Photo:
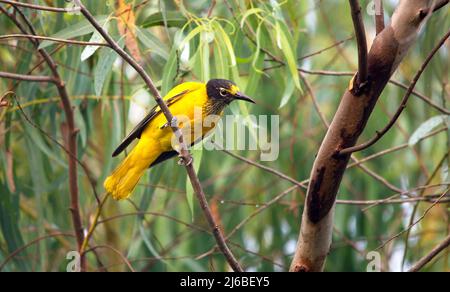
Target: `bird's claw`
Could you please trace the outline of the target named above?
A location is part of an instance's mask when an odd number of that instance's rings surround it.
[[[193,159],[194,158],[190,157],[189,161],[186,162],[184,157],[181,154],[177,157],[179,157],[178,165],[184,166],[188,166],[192,164],[193,160]]]
[[[164,129],[170,126],[170,127],[174,127],[178,126],[178,121],[177,117],[174,116],[171,121],[172,122],[168,122],[161,126],[160,129]]]

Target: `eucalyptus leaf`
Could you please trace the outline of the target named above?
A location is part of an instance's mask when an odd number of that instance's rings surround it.
[[[166,61],[169,57],[169,50],[166,44],[162,43],[160,40],[147,30],[143,29],[139,29],[137,26],[136,30],[137,32],[137,36],[140,41],[150,52],[154,52],[160,56]]]
[[[182,14],[176,11],[165,11],[163,15],[163,12],[157,12],[147,17],[144,21],[141,26],[144,28],[147,28],[155,26],[163,26],[167,25],[167,27],[177,27],[181,28],[185,25],[187,21],[186,17]]]
[[[84,61],[91,57],[100,47],[98,46],[86,46],[83,51],[81,55],[81,61]],[[103,42],[104,40],[100,33],[98,31],[94,31],[90,40],[88,42],[95,43]],[[106,21],[104,25],[103,24],[103,29],[108,32],[109,30],[109,21]]]
[[[422,139],[430,133],[440,125],[444,125],[449,122],[448,121],[449,117],[445,115],[440,115],[431,118],[420,125],[411,136],[408,143],[411,148],[415,145]]]
[[[84,19],[79,22],[64,29],[50,36],[50,37],[55,38],[68,39],[72,39],[81,36],[86,35],[95,31],[95,29],[89,21]],[[106,23],[109,18],[107,15],[101,15],[95,17],[96,21],[102,26]],[[53,44],[53,41],[44,41],[40,44],[39,49],[43,49]]]
[[[99,59],[95,68],[94,75],[94,82],[95,94],[101,97],[104,83],[108,75],[112,70],[114,63],[118,57],[117,53],[113,50],[108,48],[102,48],[99,55]],[[123,38],[118,43],[123,49],[124,43]]]
[[[163,70],[162,79],[162,83],[161,90],[163,95],[167,94],[173,86],[174,80],[175,79],[177,75],[178,57],[178,51],[176,46],[173,46],[169,56],[168,61],[165,65]]]
[[[278,21],[276,25],[277,37],[279,40],[279,44],[280,48],[284,55],[293,80],[296,88],[302,90],[300,83],[300,80],[297,69],[297,61],[296,50],[292,43],[293,43],[292,37],[285,24],[279,21]]]
[[[287,104],[293,95],[295,88],[295,86],[292,78],[287,78],[286,85],[281,101],[279,108],[281,109],[282,108]]]

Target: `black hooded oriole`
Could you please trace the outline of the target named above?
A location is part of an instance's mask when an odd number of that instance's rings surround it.
[[[178,152],[172,145],[173,133],[159,107],[155,106],[149,113],[132,131],[123,141],[113,153],[113,157],[118,155],[136,139],[140,140],[125,159],[104,182],[105,190],[117,200],[125,199],[129,197],[146,169],[176,156]],[[215,116],[220,118],[225,107],[235,100],[242,100],[254,103],[251,98],[241,93],[239,89],[233,82],[222,79],[213,79],[206,83],[188,82],[179,85],[172,89],[164,98],[173,116],[177,118],[181,116],[188,119],[189,124],[187,128],[191,136],[189,141],[194,141],[191,145],[201,140],[216,126],[215,122],[203,123],[207,117]],[[199,137],[193,136],[197,125],[200,121],[201,128]],[[196,108],[201,110],[201,122],[196,114]],[[179,122],[179,127],[183,128],[186,124]]]

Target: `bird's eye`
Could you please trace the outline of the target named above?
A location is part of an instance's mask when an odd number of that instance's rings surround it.
[[[221,93],[219,94],[223,97],[226,97],[227,95],[227,90],[223,88],[221,88],[219,92]]]

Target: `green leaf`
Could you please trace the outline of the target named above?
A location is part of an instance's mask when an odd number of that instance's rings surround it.
[[[54,38],[71,39],[81,36],[86,35],[95,31],[95,29],[90,22],[85,19],[81,21],[62,30],[50,36]],[[100,16],[96,16],[95,18],[98,23],[103,26],[109,18],[107,15],[102,15]],[[39,49],[46,48],[54,43],[51,41],[43,41],[39,47]]]
[[[87,142],[87,132],[86,123],[78,107],[74,111],[74,116],[76,125],[80,132],[79,138],[80,136],[81,140],[81,143],[84,149],[85,146],[86,148]]]
[[[212,26],[213,24],[214,29],[218,34],[219,43],[221,43],[226,47],[230,61],[232,67],[236,66],[237,63],[235,53],[230,39],[228,35],[222,27],[219,22],[213,22]]]
[[[156,249],[147,235],[146,230],[144,227],[143,223],[141,222],[139,225],[139,231],[142,238],[145,246],[152,255],[157,258],[161,258],[160,259],[163,263],[168,264],[168,262],[163,259],[163,258]],[[150,233],[150,231],[147,232]]]
[[[296,89],[302,90],[298,73],[297,68],[297,63],[296,51],[293,45],[292,37],[288,29],[284,23],[277,21],[276,26],[277,43],[284,55],[289,69],[295,85]]]
[[[163,69],[162,79],[161,86],[161,92],[163,96],[168,93],[173,86],[174,81],[177,76],[177,72],[179,52],[178,49],[180,47],[179,44],[182,43],[181,39],[183,35],[181,30],[175,34],[174,40],[174,44],[169,55],[168,60]]]
[[[81,61],[84,61],[91,57],[100,47],[98,46],[86,46],[83,51],[81,55]],[[100,33],[98,31],[94,31],[90,40],[88,41],[94,43],[103,42],[104,40]],[[106,21],[104,26],[103,24],[103,28],[107,33],[109,30],[109,21],[107,21]]]
[[[168,52],[169,50],[166,44],[163,43],[157,38],[147,30],[139,29],[138,27],[136,28],[137,32],[137,36],[138,38],[145,47],[151,52],[153,52],[157,54],[166,60],[170,57]]]
[[[188,33],[188,35],[183,39],[179,45],[179,49],[182,50],[190,41],[192,39],[197,35],[202,32],[202,31],[206,29],[202,26],[199,26],[197,27]]]
[[[248,17],[254,14],[257,15],[264,13],[264,10],[260,8],[252,8],[248,10],[242,15],[242,16],[240,24],[240,27],[243,28],[246,20]]]
[[[293,79],[289,78],[288,77],[286,83],[287,83],[282,97],[279,108],[280,109],[286,105],[288,103],[292,96],[294,92],[295,88],[294,84]]]
[[[216,38],[214,41],[214,53],[215,73],[215,77],[217,78],[228,79],[229,74],[228,65],[229,67],[228,59],[224,56],[226,52],[223,52],[222,47]]]
[[[102,48],[99,55],[99,59],[95,68],[94,75],[94,83],[95,93],[98,97],[102,95],[102,91],[106,78],[111,71],[114,63],[118,56],[114,50],[107,48]],[[123,38],[118,43],[123,49],[124,43]]]
[[[249,77],[246,88],[245,89],[245,93],[250,96],[256,96],[257,93],[258,95],[258,86],[262,76],[263,76],[262,71],[256,68],[261,68],[264,64],[264,60],[265,56],[263,53],[262,55],[259,51],[255,53],[255,58],[253,62],[253,66],[249,68],[251,69]]]
[[[261,53],[261,33],[262,21],[258,26],[256,33],[256,42],[257,44],[254,56],[252,62],[252,69],[254,69],[250,71],[249,79],[245,91],[247,95],[253,96],[257,94],[258,85],[262,75],[264,72],[257,68],[262,68],[264,64],[265,55]]]
[[[151,15],[147,17],[141,26],[144,28],[147,28],[155,26],[163,26],[167,25],[167,27],[177,27],[181,28],[185,25],[187,21],[186,17],[182,14],[176,11],[168,11],[163,14],[162,12],[158,12]]]
[[[162,77],[163,75],[161,91],[163,95],[167,94],[173,86],[174,80],[175,79],[177,75],[178,53],[178,52],[175,46],[172,49],[168,59],[168,61],[164,67]]]
[[[66,169],[67,167],[66,160],[61,159],[61,157],[57,154],[60,152],[54,151],[56,150],[50,148],[46,142],[44,141],[43,136],[39,131],[25,121],[24,122],[24,128],[26,133],[30,138],[33,142],[35,149],[38,149],[44,153],[50,160],[56,164],[61,166]]]
[[[201,80],[205,82],[209,80],[210,78],[210,48],[209,44],[210,40],[209,37],[210,37],[207,32],[202,32],[201,37],[201,41],[199,50],[200,50],[199,58],[201,63]]]
[[[7,246],[8,252],[11,253],[24,246],[24,242],[20,231],[19,224],[19,195],[10,193],[6,185],[2,184],[0,179],[0,188],[2,189],[2,193],[0,196],[0,227],[5,241]],[[20,256],[14,257],[13,261],[18,268],[22,271],[30,271],[29,263],[24,259],[28,258],[25,250]]]
[[[436,128],[440,125],[444,125],[449,122],[449,120],[448,116],[444,115],[440,115],[431,118],[420,125],[416,130],[411,136],[408,143],[410,147],[411,147],[417,144],[420,140],[426,136]]]

